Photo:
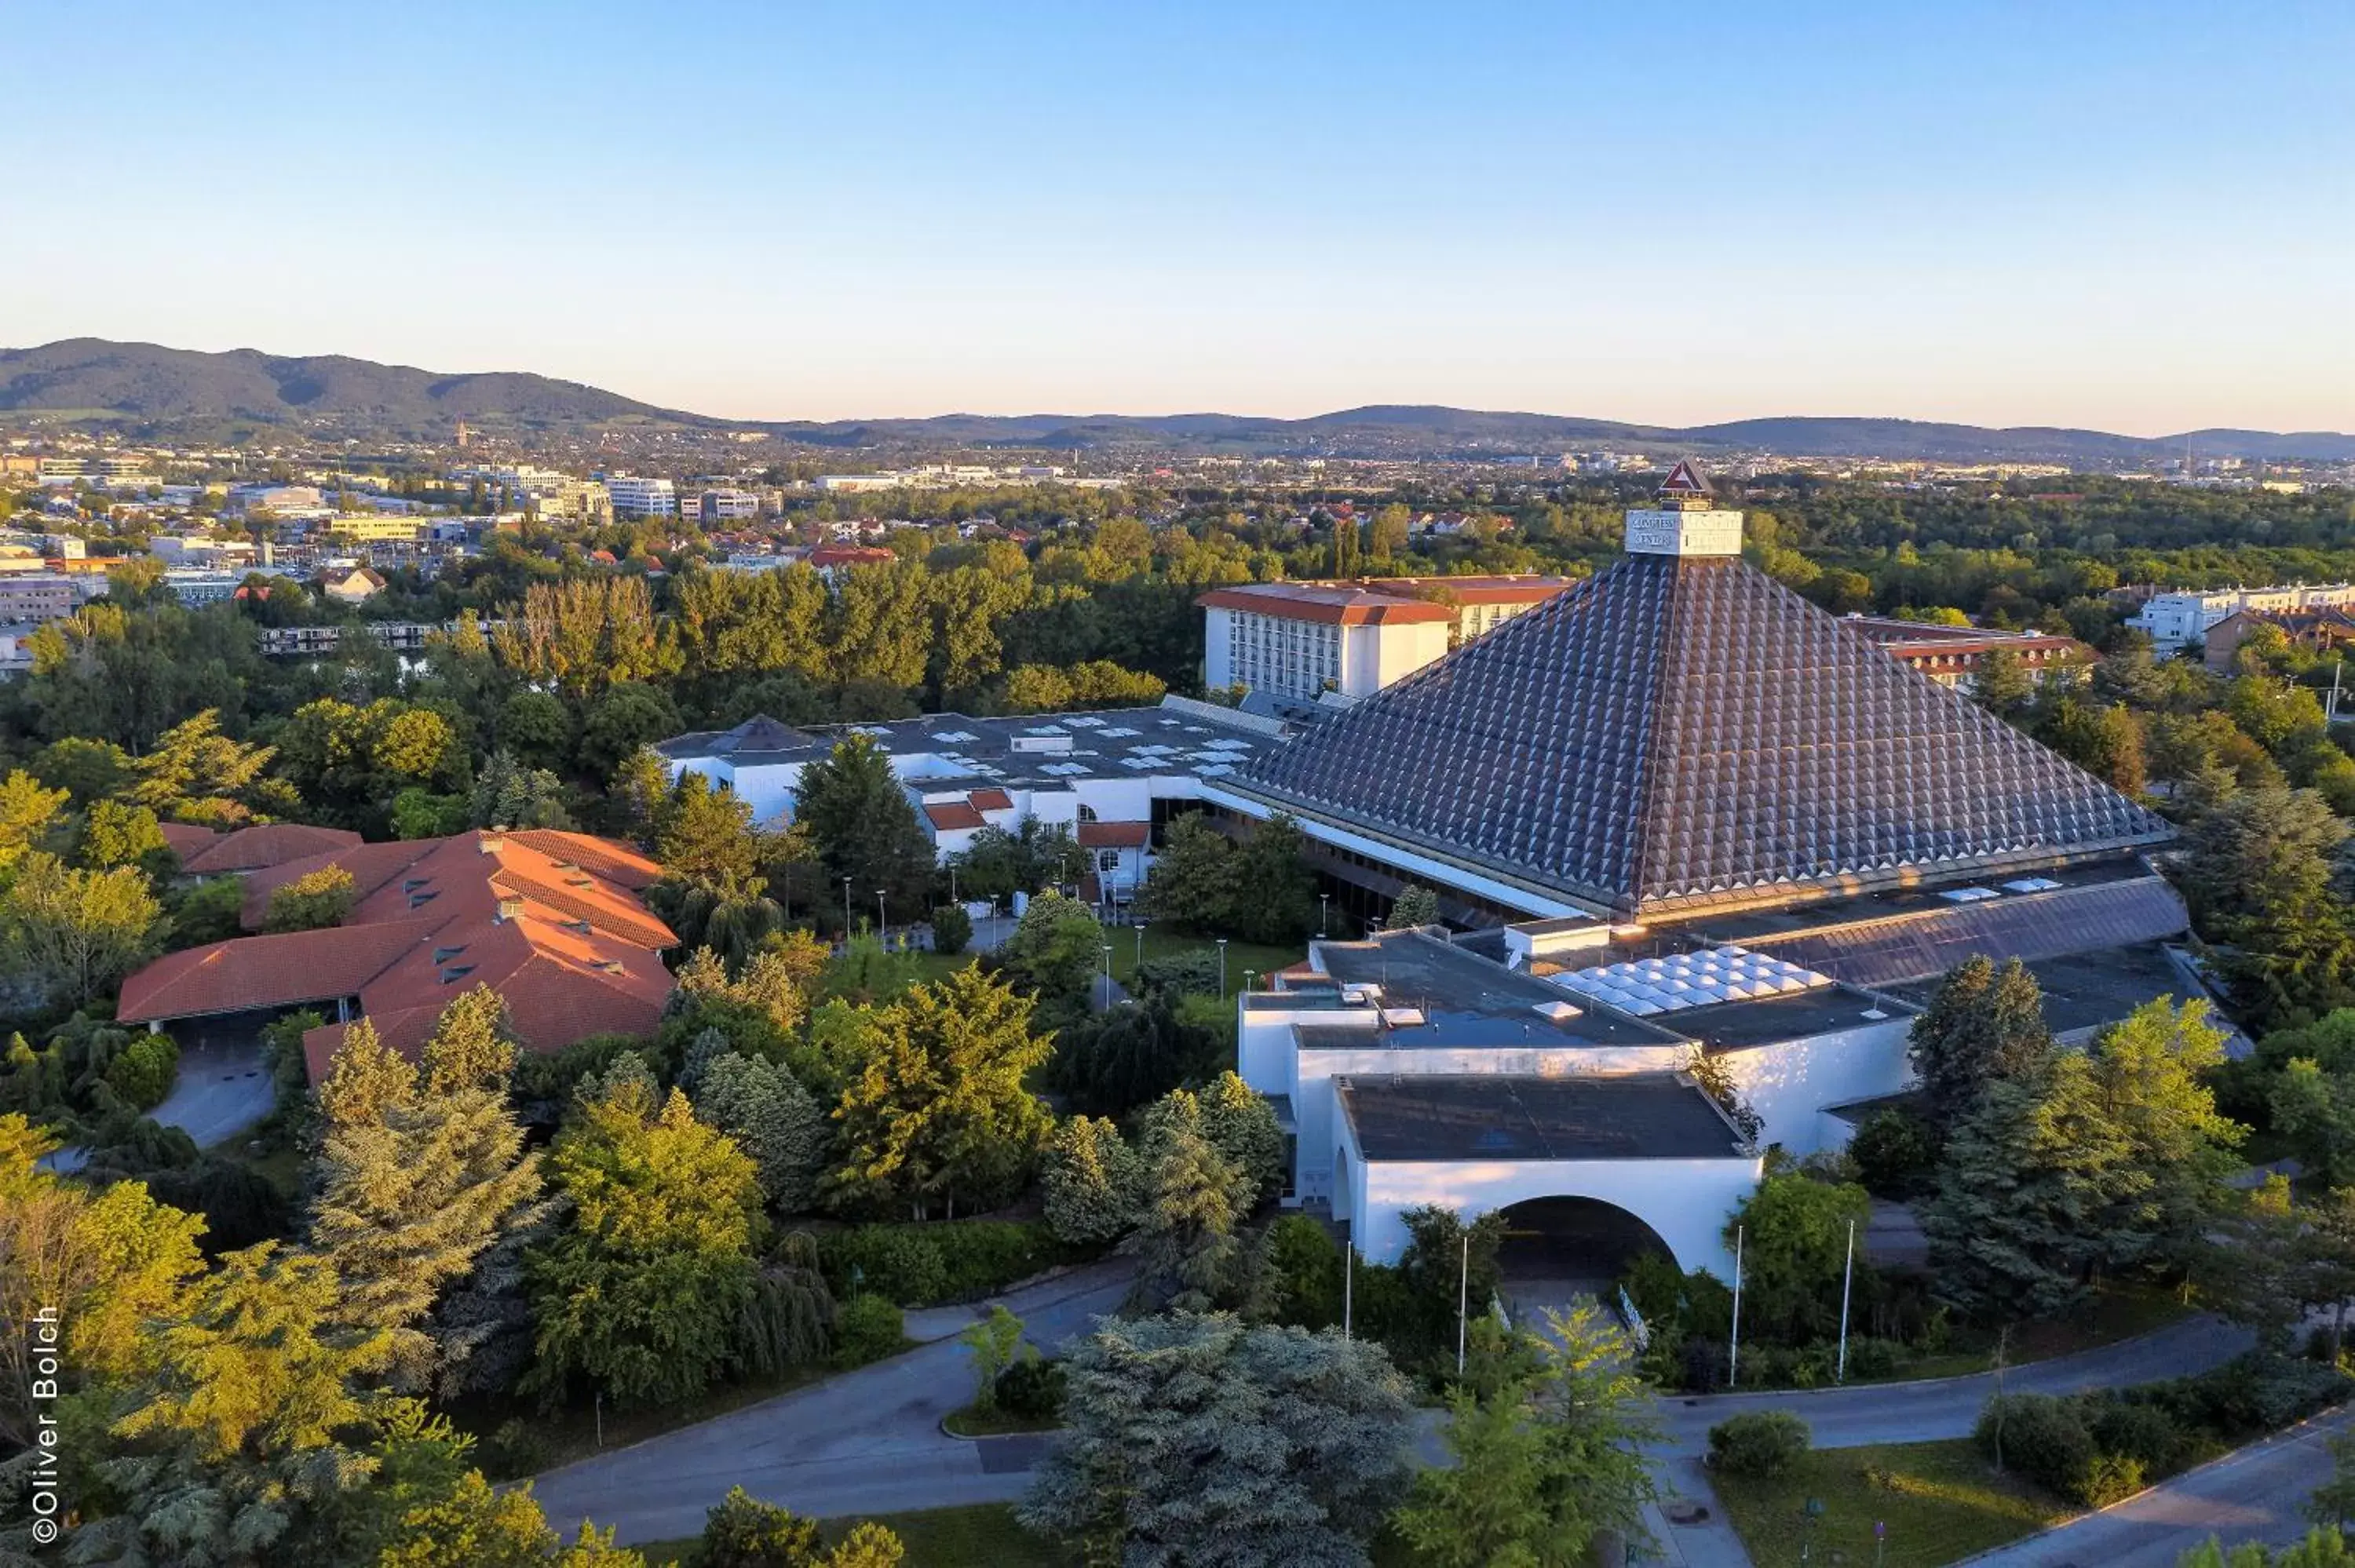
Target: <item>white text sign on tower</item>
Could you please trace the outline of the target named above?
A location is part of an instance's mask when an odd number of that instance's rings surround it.
[[[1741,555],[1742,513],[1728,510],[1643,509],[1625,513],[1625,547],[1627,552],[1686,556]]]

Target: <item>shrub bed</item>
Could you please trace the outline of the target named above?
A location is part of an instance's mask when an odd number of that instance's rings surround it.
[[[820,1266],[838,1297],[867,1291],[910,1308],[941,1305],[984,1298],[1064,1260],[1066,1252],[1043,1221],[983,1220],[859,1225],[820,1238]]]
[[[2067,1396],[2016,1394],[1987,1402],[1974,1435],[1981,1453],[2062,1498],[2090,1509],[2109,1506],[2205,1455],[2285,1427],[2348,1395],[2355,1383],[2333,1366],[2254,1351],[2204,1373],[2126,1390],[2097,1390]]]

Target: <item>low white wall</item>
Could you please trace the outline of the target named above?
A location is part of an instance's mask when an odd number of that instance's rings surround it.
[[[1800,1040],[1717,1053],[1743,1097],[1764,1120],[1763,1142],[1781,1144],[1790,1153],[1800,1157],[1844,1142],[1844,1136],[1828,1131],[1824,1107],[1899,1093],[1913,1081],[1906,1052],[1911,1018],[1901,1017]]]

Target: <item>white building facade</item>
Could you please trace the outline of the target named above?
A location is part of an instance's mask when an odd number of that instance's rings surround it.
[[[2172,591],[2154,595],[2126,624],[2148,634],[2163,655],[2184,644],[2200,642],[2209,630],[2233,614],[2244,611],[2270,613],[2355,606],[2355,583],[2321,585],[2298,584],[2269,588]]]

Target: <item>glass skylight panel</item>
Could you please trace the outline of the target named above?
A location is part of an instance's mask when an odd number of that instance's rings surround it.
[[[1108,726],[1103,729],[1102,734],[1106,738],[1125,738],[1138,736],[1142,732],[1135,728],[1124,726]]]
[[[1104,721],[1098,717],[1088,715],[1071,715],[1065,718],[1061,722],[1073,727],[1096,727],[1103,725]]]

